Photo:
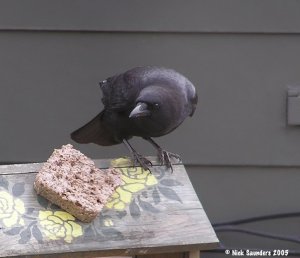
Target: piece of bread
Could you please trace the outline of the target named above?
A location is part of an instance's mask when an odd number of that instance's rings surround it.
[[[83,222],[91,222],[100,212],[117,186],[121,185],[121,176],[119,171],[113,168],[102,170],[96,167],[93,161],[77,150],[70,144],[66,144],[60,149],[55,149],[50,157],[40,170],[36,176],[34,184],[34,187],[38,194],[39,194],[68,212]]]

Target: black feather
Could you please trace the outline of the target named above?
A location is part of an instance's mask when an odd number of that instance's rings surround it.
[[[124,73],[113,76],[100,83],[100,87],[103,93],[102,101],[104,105],[104,110],[88,123],[71,134],[72,139],[79,143],[93,143],[106,146],[120,143],[134,136],[139,136],[145,138],[158,137],[169,133],[178,127],[185,119],[185,118],[194,114],[198,100],[197,94],[194,86],[188,79],[179,73],[171,69],[152,66],[136,67]],[[144,103],[142,107],[148,110],[139,110],[139,103]],[[135,116],[130,115],[134,108],[136,108]]]
[[[109,129],[105,124],[101,121],[103,117],[105,111],[103,111],[85,125],[78,129],[72,133],[71,134],[71,138],[75,141],[79,143],[93,143],[104,146],[108,146],[113,145],[118,143],[119,142],[115,142],[113,133]]]

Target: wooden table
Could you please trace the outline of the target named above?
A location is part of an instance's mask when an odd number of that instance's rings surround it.
[[[123,185],[117,189],[101,214],[91,223],[83,223],[36,194],[33,188],[34,178],[42,163],[7,165],[0,166],[0,257],[20,256],[25,257],[98,257],[102,256],[169,257],[199,257],[199,251],[217,247],[218,240],[201,204],[198,199],[183,165],[179,163],[174,166],[173,174],[163,166],[158,165],[155,159],[151,158],[153,165],[152,174],[137,167],[131,167],[128,159],[121,158],[113,160],[95,160],[96,165],[101,168],[106,168],[112,165],[119,168],[122,172]]]

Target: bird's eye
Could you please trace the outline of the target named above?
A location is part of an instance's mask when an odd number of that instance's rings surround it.
[[[159,105],[160,104],[156,103],[154,104],[153,105],[153,109],[155,110],[159,109]]]
[[[106,80],[101,81],[103,82],[99,82],[100,87],[101,87],[108,81]]]

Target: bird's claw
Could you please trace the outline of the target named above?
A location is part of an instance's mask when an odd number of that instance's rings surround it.
[[[133,155],[133,160],[134,166],[140,165],[144,170],[149,170],[151,172],[149,168],[150,167],[152,166],[152,162],[140,154],[136,152]]]
[[[162,149],[159,149],[158,152],[158,156],[159,160],[162,165],[166,165],[167,168],[171,169],[172,173],[174,171],[173,166],[171,162],[171,158],[175,158],[179,160],[181,160],[179,155],[174,153],[172,153]]]

